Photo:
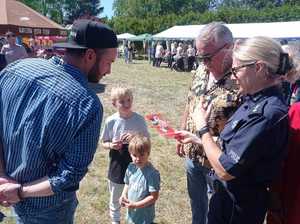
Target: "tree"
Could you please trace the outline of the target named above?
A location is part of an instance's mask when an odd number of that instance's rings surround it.
[[[22,2],[35,10],[46,16],[60,24],[63,23],[63,10],[64,1],[50,0],[21,0],[21,2]]]
[[[103,7],[100,6],[100,0],[20,0],[25,4],[60,24],[65,23],[63,24],[72,23],[76,19],[83,15],[96,16],[103,12]]]
[[[70,0],[64,0],[64,9],[66,18],[65,22],[70,23],[74,23],[72,22],[82,16],[87,15],[92,16],[96,16],[103,12],[103,10],[104,8],[100,6],[100,0],[82,0],[78,1]]]
[[[217,5],[217,7],[221,7],[238,8],[242,8],[255,9],[259,10],[268,7],[278,7],[283,5],[285,1],[283,0],[221,0]]]
[[[188,13],[192,11],[200,13],[204,12],[210,8],[210,0],[115,0],[113,4],[113,8],[116,16],[124,16],[140,18],[150,17],[154,17],[168,14],[172,13],[177,14],[183,14]]]

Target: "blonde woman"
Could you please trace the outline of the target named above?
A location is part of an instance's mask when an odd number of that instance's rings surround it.
[[[208,224],[262,224],[267,210],[269,194],[268,189],[271,183],[278,173],[279,168],[282,161],[287,144],[288,130],[288,120],[287,116],[288,108],[284,101],[279,83],[283,76],[294,68],[289,57],[277,42],[267,37],[255,37],[238,44],[233,51],[233,57],[232,74],[239,84],[241,93],[246,97],[244,102],[229,120],[220,135],[218,143],[214,141],[208,129],[207,120],[211,107],[202,102],[197,109],[194,114],[198,131],[196,135],[183,131],[178,132],[182,137],[181,142],[186,143],[192,142],[202,144],[207,157],[213,169],[209,177],[214,184],[215,192],[211,198],[208,217]]]

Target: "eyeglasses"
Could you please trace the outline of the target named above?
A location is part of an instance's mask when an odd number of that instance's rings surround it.
[[[8,35],[5,37],[10,38],[11,37],[15,37],[15,35]]]
[[[216,50],[212,53],[210,53],[202,55],[198,55],[198,59],[203,62],[211,62],[211,61],[213,58],[215,56],[224,48],[227,46],[227,43],[225,44],[221,47]]]
[[[231,70],[232,75],[236,78],[237,78],[237,74],[239,70],[245,67],[248,67],[256,64],[256,60],[255,62],[252,62],[248,63],[235,67],[234,66]]]

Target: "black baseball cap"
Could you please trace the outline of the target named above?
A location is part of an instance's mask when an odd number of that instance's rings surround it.
[[[53,45],[54,48],[58,48],[81,49],[86,49],[91,48],[100,49],[113,48],[117,48],[118,44],[117,43],[117,37],[113,30],[109,27],[105,25],[98,22],[86,19],[80,19],[73,22],[72,29],[68,38],[68,41],[64,43],[58,43]]]

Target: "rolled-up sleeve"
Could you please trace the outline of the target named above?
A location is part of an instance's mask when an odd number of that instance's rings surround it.
[[[57,169],[49,175],[49,179],[52,190],[55,193],[63,191],[74,191],[78,189],[80,180],[84,177],[88,170],[88,166],[92,160],[98,144],[100,127],[102,118],[102,108],[100,113],[95,113],[83,123],[81,128],[77,132],[72,143],[65,151],[63,157],[57,165]]]
[[[267,130],[267,120],[263,117],[259,117],[250,121],[238,130],[230,140],[224,140],[224,147],[226,148],[220,156],[219,161],[225,170],[231,175],[235,177],[240,176],[243,171],[260,159],[263,153],[269,137],[273,134],[271,130]]]

